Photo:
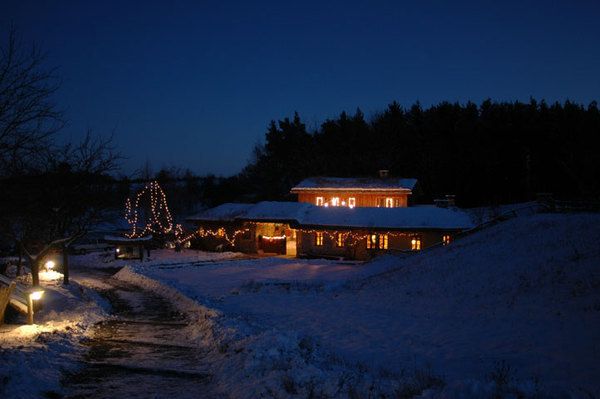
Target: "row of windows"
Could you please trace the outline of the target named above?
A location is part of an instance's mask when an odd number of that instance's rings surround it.
[[[331,206],[336,207],[340,206],[345,207],[354,208],[356,205],[356,199],[353,197],[348,198],[348,199],[347,203],[345,199],[340,199],[340,197],[332,197],[329,202],[324,202],[324,197],[316,197],[316,205],[319,206],[323,206],[327,207],[331,205]]]
[[[321,196],[315,198],[315,204],[318,206],[322,206],[326,207],[330,206],[335,207],[340,207],[338,206],[353,208],[356,206],[356,197],[349,197],[347,200],[339,197],[333,197],[327,202],[325,202],[325,198]],[[403,206],[402,202],[400,198],[387,197],[377,198],[377,207],[383,207],[390,208],[399,207]]]
[[[368,249],[388,249],[389,245],[389,234],[380,234],[374,233],[367,236],[366,247]],[[411,239],[411,250],[422,250],[422,244],[421,237],[416,236]],[[323,232],[315,232],[315,246],[324,246],[324,237]],[[335,241],[337,247],[344,247],[344,237],[342,233],[337,233]],[[442,239],[442,243],[447,246],[450,243],[451,239],[450,235],[443,235]]]

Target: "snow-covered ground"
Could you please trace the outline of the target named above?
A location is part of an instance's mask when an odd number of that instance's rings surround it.
[[[30,398],[39,397],[52,392],[61,392],[60,381],[65,371],[73,371],[76,367],[78,357],[84,349],[79,343],[85,337],[91,326],[107,316],[108,305],[95,291],[74,281],[67,287],[58,282],[58,272],[41,273],[41,285],[44,290],[42,300],[43,308],[35,313],[35,325],[7,324],[0,327],[0,398]],[[22,323],[26,320],[22,317],[17,322]]]
[[[431,387],[424,395],[448,397],[479,397],[500,392],[534,396],[539,393],[577,397],[600,394],[600,372],[597,359],[600,354],[600,282],[599,257],[600,215],[582,214],[570,215],[540,214],[515,218],[467,237],[450,245],[403,258],[385,257],[366,264],[339,263],[333,261],[274,258],[228,261],[210,264],[185,264],[175,261],[132,264],[121,276],[133,282],[138,275],[144,275],[175,289],[218,313],[216,324],[222,327],[220,339],[227,339],[245,355],[231,355],[238,370],[230,376],[222,375],[223,383],[238,384],[240,396],[320,392],[332,396],[344,396],[353,390],[361,396],[369,392],[394,393],[412,392]]]
[[[446,247],[439,247],[413,255],[382,257],[367,263],[282,258],[248,258],[236,253],[221,253],[157,251],[146,261],[115,261],[111,254],[91,254],[73,257],[74,270],[123,267],[115,278],[143,287],[170,299],[193,322],[180,331],[182,344],[194,343],[206,353],[203,363],[209,365],[214,391],[238,398],[273,397],[383,397],[469,398],[492,397],[600,397],[600,274],[599,261],[600,214],[524,214],[467,236]],[[13,393],[16,386],[36,392],[57,390],[60,368],[73,368],[73,358],[79,354],[75,336],[85,335],[86,325],[105,316],[100,301],[91,290],[75,283],[67,291],[54,283],[39,327],[13,327],[0,341],[3,362],[0,366],[4,393]],[[101,289],[103,284],[90,272],[75,277],[80,284]],[[30,367],[41,387],[27,388]],[[50,320],[71,320],[55,327]]]

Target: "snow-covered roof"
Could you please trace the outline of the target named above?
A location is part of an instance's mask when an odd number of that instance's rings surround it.
[[[459,209],[446,209],[433,206],[421,206],[389,208],[360,207],[356,208],[334,207],[322,207],[312,206],[309,212],[304,215],[300,223],[304,225],[349,227],[356,228],[423,229],[464,229],[473,227],[473,223],[469,215]]]
[[[300,221],[305,213],[311,208],[316,207],[311,204],[298,202],[286,202],[264,201],[256,204],[250,208],[248,210],[240,219],[249,220],[258,220],[275,221],[279,220],[284,221]]]
[[[396,178],[392,177],[384,178],[351,178],[329,177],[311,177],[304,180],[290,190],[293,194],[301,191],[322,190],[341,190],[364,191],[412,191],[417,182],[417,179],[411,178]]]
[[[300,202],[261,202],[257,204],[224,204],[189,219],[193,221],[220,221],[227,222],[236,220],[246,221],[280,222],[285,221],[302,226],[314,226],[352,228],[385,229],[466,229],[474,226],[473,222],[468,214],[458,209],[448,208],[441,208],[434,206],[421,206],[390,208],[377,208],[359,207],[355,208],[339,207],[322,207]],[[238,212],[233,218],[230,211],[230,205],[237,205]],[[243,211],[241,205],[245,205]]]
[[[226,203],[216,207],[208,209],[188,218],[187,220],[192,221],[202,220],[203,221],[234,221],[239,215],[244,215],[247,210],[256,204],[242,203]]]

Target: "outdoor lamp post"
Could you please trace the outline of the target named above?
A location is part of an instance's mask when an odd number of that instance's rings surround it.
[[[56,265],[54,261],[52,260],[48,260],[45,264],[46,271],[51,271],[55,266]]]
[[[42,290],[36,289],[32,289],[27,292],[28,306],[27,305],[28,311],[28,324],[33,324],[34,309],[33,308],[33,302],[41,299],[43,295],[44,291]]]

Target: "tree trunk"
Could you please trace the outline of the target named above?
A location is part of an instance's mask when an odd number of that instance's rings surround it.
[[[23,261],[22,263],[23,257],[23,252],[21,247],[19,245],[18,261],[17,272],[17,276],[19,276],[23,274]]]
[[[31,265],[32,281],[32,285],[35,287],[39,286],[39,274],[40,264],[39,266],[40,261],[39,258],[35,257],[37,258],[31,260]]]
[[[64,274],[63,284],[68,285],[69,283],[69,264],[68,251],[68,247],[64,245],[62,247],[63,271],[63,276]]]

